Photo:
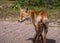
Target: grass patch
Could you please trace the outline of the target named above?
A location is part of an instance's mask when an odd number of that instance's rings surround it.
[[[7,19],[13,18],[17,18],[19,14],[19,10],[15,10],[12,8],[11,7],[11,6],[13,2],[8,1],[4,2],[1,1],[0,6],[0,19],[4,19],[9,18]],[[1,5],[1,3],[2,3],[2,4]]]
[[[13,20],[18,18],[19,14],[19,9],[16,10],[16,9],[11,8],[11,6],[13,2],[8,1],[4,2],[0,1],[0,19],[9,19]],[[56,21],[60,20],[60,9],[49,9],[42,7],[34,6],[36,7],[32,6],[28,6],[28,8],[38,11],[36,10],[43,10],[48,12],[48,14],[50,21]]]

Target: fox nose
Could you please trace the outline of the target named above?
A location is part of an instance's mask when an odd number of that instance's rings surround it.
[[[22,23],[22,21],[18,20],[18,22]]]

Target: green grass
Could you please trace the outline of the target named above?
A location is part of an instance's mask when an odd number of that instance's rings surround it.
[[[0,19],[12,19],[10,20],[18,18],[20,11],[19,13],[19,9],[13,9],[10,5],[13,3],[9,1],[10,2],[6,1],[8,2],[0,2]],[[32,6],[28,6],[28,8],[35,10],[43,10],[48,12],[48,14],[50,21],[55,21],[60,20],[60,9],[56,8],[58,9],[50,9],[42,7],[35,6],[35,7]]]

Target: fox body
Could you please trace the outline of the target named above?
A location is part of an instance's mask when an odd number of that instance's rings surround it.
[[[43,11],[43,10],[40,10],[40,11],[29,10],[27,7],[26,9],[20,9],[20,16],[19,16],[19,20],[17,21],[22,22],[25,21],[26,19],[31,19],[34,26],[35,27],[36,35],[38,34],[38,30],[40,30],[40,26],[41,26],[41,24],[44,24],[44,26],[43,27],[46,27],[44,29],[43,41],[44,41],[44,43],[46,43],[46,34],[47,34],[47,30],[48,30],[48,15],[47,12]],[[42,32],[40,32],[41,34]],[[35,37],[36,37],[36,36]],[[35,38],[36,39],[36,38]]]

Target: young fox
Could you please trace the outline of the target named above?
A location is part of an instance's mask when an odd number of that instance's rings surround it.
[[[36,35],[35,37],[37,36],[39,29],[41,32],[38,33],[41,34],[43,38],[43,43],[46,43],[46,36],[48,29],[48,16],[47,12],[46,12],[42,10],[38,11],[31,10],[27,9],[29,8],[23,9],[20,8],[20,13],[19,20],[18,21],[22,23],[24,21],[27,19],[31,19],[34,26],[35,27]],[[44,24],[43,28],[44,27],[43,31],[44,29],[44,35],[42,34],[42,29],[40,29],[41,26],[39,25]],[[37,38],[34,39],[36,40]]]

